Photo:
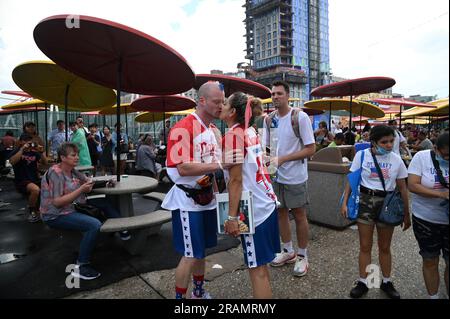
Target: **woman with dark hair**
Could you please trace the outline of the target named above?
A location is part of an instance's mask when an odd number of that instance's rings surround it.
[[[394,287],[390,278],[391,274],[392,258],[390,248],[394,227],[377,220],[386,196],[397,188],[400,192],[404,205],[403,232],[411,226],[408,198],[408,193],[406,185],[407,170],[401,158],[392,151],[395,137],[393,128],[382,125],[371,129],[370,136],[371,148],[357,152],[351,166],[350,171],[354,172],[362,168],[360,187],[360,193],[359,210],[357,220],[360,246],[359,255],[359,280],[350,293],[351,298],[360,298],[368,291],[367,282],[368,267],[371,263],[371,255],[374,229],[376,225],[378,239],[379,261],[383,278],[380,288],[392,299],[399,299],[400,295]],[[350,193],[350,187],[347,182],[340,213],[347,219],[347,204]],[[384,180],[384,186],[377,169],[376,162],[377,162]],[[361,159],[364,151],[364,158],[361,164]]]
[[[109,172],[110,174],[114,174],[114,164],[112,155],[112,151],[113,145],[111,132],[109,126],[105,125],[103,128],[103,136],[101,140],[102,152],[99,159],[101,170],[102,168],[102,174],[106,176],[106,172]]]
[[[249,269],[250,279],[253,286],[253,298],[271,298],[270,276],[267,266],[275,257],[280,250],[278,219],[276,204],[276,197],[270,179],[263,162],[263,151],[256,132],[252,125],[255,117],[262,115],[260,101],[251,99],[245,93],[237,92],[230,96],[220,114],[220,119],[226,122],[229,130],[225,135],[223,142],[224,154],[234,153],[234,150],[241,150],[244,154],[244,163],[237,163],[224,171],[229,195],[229,204],[228,219],[225,223],[225,231],[230,235],[236,237],[240,235],[239,221],[239,206],[242,191],[251,191],[253,198],[253,206],[255,226],[255,233],[251,235],[241,235],[241,239],[244,252],[244,259]]]
[[[333,136],[329,131],[327,127],[327,123],[325,121],[321,121],[319,124],[319,128],[314,132],[314,134],[316,141],[316,151],[318,151],[323,148],[327,147],[333,140]]]
[[[449,183],[449,133],[447,132],[439,136],[433,149],[420,151],[414,156],[408,168],[408,187],[412,195],[413,230],[420,249],[419,253],[422,256],[423,262],[422,266],[424,279],[427,291],[431,299],[439,299],[439,258],[441,251],[446,265],[444,277],[448,297],[449,291]]]
[[[158,179],[158,174],[161,172],[162,168],[160,164],[155,162],[156,157],[158,152],[156,147],[151,136],[146,134],[144,137],[142,142],[139,147],[137,151],[136,160],[136,169],[138,174],[141,175],[150,177]]]
[[[81,231],[83,235],[80,245],[79,253],[75,270],[72,275],[79,278],[87,280],[91,280],[100,276],[100,273],[90,266],[90,258],[95,245],[97,236],[100,230],[102,223],[97,219],[91,216],[77,212],[74,203],[87,203],[86,194],[91,192],[94,183],[91,179],[75,169],[79,161],[79,150],[76,144],[72,143],[62,143],[58,149],[58,163],[49,168],[42,178],[41,183],[41,200],[40,211],[42,219],[49,227],[70,230]],[[119,218],[120,214],[105,198],[99,199],[89,200],[88,203],[100,209],[109,218]],[[130,234],[125,231],[119,233],[122,240],[126,240],[130,239]]]

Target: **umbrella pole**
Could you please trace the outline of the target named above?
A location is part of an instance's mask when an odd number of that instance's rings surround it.
[[[431,130],[431,115],[429,115],[428,131],[428,138],[432,137],[431,136],[430,132]]]
[[[23,110],[21,113],[22,117],[22,126],[23,126],[25,122],[24,114]]]
[[[351,132],[352,126],[352,96],[351,94],[350,96],[350,110],[349,125],[349,132]],[[352,92],[350,93],[352,94]]]
[[[329,104],[329,117],[328,130],[331,130],[331,101]]]
[[[68,128],[69,130],[68,121],[68,109],[67,111],[68,105],[68,95],[70,86],[68,85],[66,85],[65,96],[65,100],[64,104],[65,106],[65,128],[66,126],[65,133],[65,140],[67,143],[68,139]]]
[[[122,64],[122,57],[119,58],[119,59],[117,75],[117,100],[116,105],[117,103],[116,116],[117,121],[116,132],[117,139],[116,142],[116,150],[117,166],[116,168],[117,182],[120,182],[120,149],[121,147],[120,142],[121,138],[120,121],[120,102],[121,86]]]
[[[400,106],[399,121],[399,130],[401,131],[402,114],[402,110],[403,106],[401,104]]]
[[[47,134],[48,130],[47,113],[47,103],[45,103],[44,106],[45,110],[44,108],[45,116],[45,127],[44,125],[45,133],[45,153],[47,157],[48,151],[48,147]]]
[[[165,121],[165,112],[163,112],[163,144],[166,145],[166,137],[165,132],[166,134]]]
[[[38,115],[38,108],[36,104],[35,107],[35,118],[36,130],[36,134],[39,135],[39,130]]]
[[[128,137],[128,127],[127,112],[127,107],[126,104],[124,108],[125,112],[125,122],[126,134]]]
[[[157,139],[156,138],[156,134],[155,123],[155,117],[154,113],[152,113],[152,117],[153,121],[152,120],[153,124],[153,131],[154,135],[153,140]]]

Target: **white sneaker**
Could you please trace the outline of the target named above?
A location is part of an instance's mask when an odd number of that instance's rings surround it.
[[[300,277],[306,275],[309,267],[309,264],[307,258],[299,256],[297,256],[294,268],[293,273],[294,276],[298,276]]]
[[[288,252],[283,250],[281,253],[277,253],[275,258],[274,259],[270,264],[271,266],[278,267],[282,266],[286,264],[294,263],[296,260],[296,256],[295,252],[291,252],[291,253]]]
[[[191,295],[191,299],[212,299],[211,295],[207,292],[205,290],[202,296],[203,297],[199,297],[195,296],[195,295],[192,291]]]

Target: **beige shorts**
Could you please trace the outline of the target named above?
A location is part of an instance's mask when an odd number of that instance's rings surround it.
[[[280,204],[279,208],[287,208],[289,209],[306,207],[309,203],[309,198],[307,188],[307,182],[299,184],[287,185],[289,184],[280,184],[274,181],[273,185],[274,191]]]

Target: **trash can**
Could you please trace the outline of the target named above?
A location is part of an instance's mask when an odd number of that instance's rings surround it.
[[[308,212],[308,218],[311,222],[337,229],[342,229],[355,222],[352,222],[342,217],[340,213],[340,206],[339,202],[344,190],[345,184],[347,180],[346,176],[349,172],[350,165],[355,153],[354,146],[340,146],[338,147],[328,147],[316,152],[308,163],[308,190],[310,201]]]

